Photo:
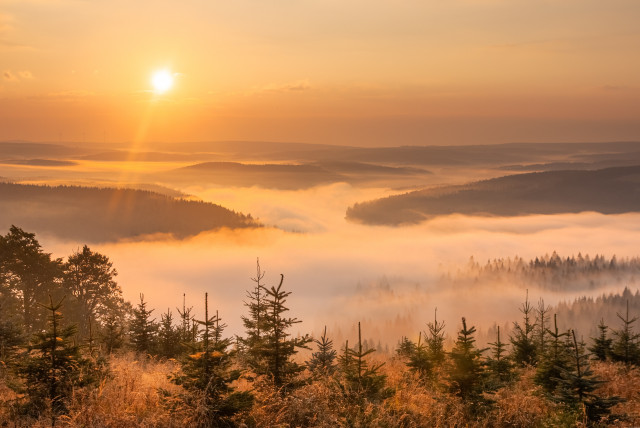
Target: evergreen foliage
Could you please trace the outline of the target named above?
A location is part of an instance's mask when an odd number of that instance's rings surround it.
[[[396,349],[396,353],[399,357],[407,359],[411,357],[416,350],[416,344],[407,337],[403,336],[398,345]]]
[[[194,418],[190,421],[190,426],[203,427],[231,427],[236,426],[233,419],[238,413],[249,409],[253,403],[253,396],[247,391],[235,391],[231,384],[240,377],[240,371],[231,369],[233,354],[227,350],[231,340],[222,338],[222,332],[225,326],[220,321],[217,311],[215,316],[209,318],[208,311],[208,295],[205,293],[205,319],[197,322],[203,326],[200,340],[194,352],[181,360],[181,371],[171,378],[172,382],[182,386],[186,391],[179,398],[182,402],[193,409]]]
[[[23,362],[19,368],[19,374],[26,380],[26,391],[28,398],[26,410],[32,412],[38,412],[46,407],[50,407],[53,427],[58,416],[66,411],[65,401],[70,395],[74,386],[81,386],[93,380],[82,376],[82,366],[88,363],[81,357],[79,345],[74,344],[73,338],[77,331],[74,325],[62,326],[62,314],[58,311],[62,306],[62,300],[55,304],[50,296],[50,304],[42,306],[50,313],[48,319],[49,329],[35,335]]]
[[[161,314],[161,319],[158,330],[158,354],[163,357],[168,358],[175,358],[181,353],[182,349],[180,342],[180,331],[173,324],[173,314],[168,308],[166,313]]]
[[[475,339],[473,336],[476,331],[475,327],[467,327],[466,319],[462,317],[462,327],[458,334],[457,339],[450,354],[451,364],[448,371],[448,377],[451,392],[460,397],[467,402],[473,405],[479,404],[483,401],[482,394],[486,377],[486,373],[485,366],[482,360],[482,353],[485,349],[478,349],[475,345]]]
[[[270,377],[276,387],[285,390],[295,386],[295,377],[304,370],[304,366],[302,366],[291,359],[297,353],[299,348],[309,349],[307,344],[312,339],[307,335],[295,338],[290,338],[291,334],[287,331],[294,325],[301,322],[296,318],[285,317],[285,313],[290,310],[285,306],[287,298],[291,293],[282,289],[284,277],[282,273],[279,285],[266,290],[264,301],[266,309],[262,332],[263,336],[259,343],[258,355],[265,366],[253,367],[259,373]]]
[[[117,273],[108,257],[99,253],[91,251],[88,246],[84,245],[82,251],[74,252],[63,266],[64,271],[63,286],[73,297],[76,308],[76,319],[79,326],[79,332],[81,339],[88,335],[87,326],[107,316],[108,313],[113,312],[122,305],[122,291],[114,279]]]
[[[489,380],[488,382],[490,389],[496,389],[513,379],[513,362],[508,358],[505,343],[501,341],[500,332],[500,328],[498,325],[495,342],[489,343],[492,354],[487,360],[486,365],[489,372]]]
[[[346,392],[360,404],[365,399],[371,401],[375,401],[383,399],[391,392],[385,387],[386,380],[386,376],[379,372],[384,363],[376,364],[369,364],[366,357],[375,352],[373,348],[364,350],[361,334],[361,325],[359,321],[358,326],[358,342],[357,347],[350,349],[346,341],[343,354],[340,359],[340,364],[342,371],[342,376]]]
[[[259,373],[263,373],[268,370],[263,359],[264,355],[265,341],[265,337],[267,326],[267,300],[266,302],[267,289],[261,282],[265,275],[265,272],[261,270],[259,258],[256,263],[256,277],[250,279],[257,284],[253,290],[247,292],[248,301],[244,303],[249,312],[248,316],[242,316],[243,324],[245,328],[246,336],[240,339],[240,343],[245,350],[244,357],[248,364],[252,367]]]
[[[537,384],[542,386],[545,391],[550,394],[554,392],[560,383],[561,374],[567,370],[570,360],[569,349],[567,345],[567,339],[570,337],[568,332],[560,332],[558,328],[557,319],[557,314],[554,314],[554,330],[547,331],[551,337],[551,341],[545,353],[541,355],[534,379]]]
[[[584,415],[585,422],[590,425],[604,421],[611,412],[611,407],[621,402],[621,398],[616,396],[606,397],[601,397],[594,392],[602,382],[592,372],[589,365],[589,355],[585,351],[585,346],[583,342],[579,343],[576,339],[575,331],[571,330],[569,343],[571,359],[567,369],[562,370],[556,398]]]
[[[421,338],[422,334],[420,332],[417,344],[413,344],[413,350],[409,356],[409,359],[407,365],[411,370],[419,375],[421,379],[425,380],[432,377],[434,364],[429,355],[429,350],[427,346],[422,343]]]
[[[629,303],[627,300],[627,309],[624,317],[618,313],[616,314],[623,324],[621,329],[615,330],[614,329],[613,334],[616,338],[614,342],[613,342],[611,354],[613,360],[625,363],[627,366],[640,364],[640,345],[637,343],[640,338],[640,333],[635,333],[633,329],[633,325],[638,319],[638,317],[629,318]]]
[[[445,334],[444,330],[445,326],[445,321],[440,322],[437,318],[437,307],[434,312],[434,322],[427,323],[428,333],[425,333],[425,340],[429,359],[432,363],[434,367],[440,367],[444,362],[446,357],[446,353],[444,349]]]
[[[336,363],[337,351],[333,347],[333,341],[327,337],[327,329],[325,325],[323,333],[319,340],[317,339],[314,340],[317,346],[317,352],[312,353],[312,357],[307,363],[308,369],[317,377],[323,377],[332,376],[336,370]]]
[[[130,324],[130,340],[134,350],[139,354],[148,355],[155,353],[156,339],[156,335],[158,328],[157,324],[154,319],[151,319],[151,313],[155,310],[147,310],[147,302],[144,301],[144,295],[140,293],[140,303],[133,310],[134,317]]]
[[[515,363],[520,366],[529,365],[534,365],[537,360],[536,355],[536,343],[534,337],[535,323],[532,321],[533,309],[528,299],[528,292],[524,303],[520,306],[520,311],[523,315],[523,323],[514,322],[514,330],[510,339],[512,346],[511,356]]]
[[[604,323],[604,319],[601,319],[598,325],[599,335],[598,337],[592,338],[593,345],[587,349],[593,354],[594,359],[602,361],[606,361],[607,359],[611,358],[612,350],[612,345],[613,339],[607,336],[608,326]]]
[[[61,259],[51,259],[51,254],[43,252],[40,244],[35,237],[35,233],[29,233],[13,225],[5,236],[0,236],[0,285],[19,300],[18,309],[23,319],[23,325],[26,331],[33,331],[46,326],[46,313],[40,310],[38,302],[45,301],[49,294],[56,294],[59,290],[59,279],[61,275]]]
[[[125,339],[125,329],[118,317],[114,314],[110,314],[105,319],[100,335],[100,341],[105,346],[107,354],[111,355],[113,351],[119,349],[124,345]]]

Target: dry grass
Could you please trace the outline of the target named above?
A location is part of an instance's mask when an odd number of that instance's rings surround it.
[[[410,428],[433,427],[529,427],[582,426],[577,415],[566,410],[562,405],[551,402],[533,382],[534,369],[525,369],[520,372],[519,380],[489,396],[493,404],[479,411],[472,409],[459,399],[450,395],[442,385],[426,384],[408,371],[401,361],[390,359],[383,368],[393,395],[381,402],[371,402],[350,395],[332,378],[306,384],[285,397],[264,381],[253,383],[241,382],[242,389],[252,388],[256,401],[250,412],[242,416],[239,424],[257,428],[286,427],[397,427]],[[169,381],[167,376],[177,369],[177,363],[157,360],[137,361],[133,354],[124,354],[111,358],[111,375],[97,388],[76,390],[69,403],[69,414],[59,419],[57,426],[74,428],[85,427],[187,427],[193,415],[187,410],[168,410],[166,398],[179,394],[183,390]],[[640,369],[628,371],[623,365],[606,363],[593,363],[594,372],[605,381],[599,392],[603,395],[618,395],[628,400],[615,408],[615,412],[628,416],[617,421],[613,425],[621,427],[640,425]],[[9,410],[8,402],[18,396],[0,380],[0,426],[32,427],[50,427],[51,421],[46,413],[37,420],[14,420]]]

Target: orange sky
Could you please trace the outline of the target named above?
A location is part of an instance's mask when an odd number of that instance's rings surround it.
[[[513,141],[575,141],[640,140],[640,3],[636,0],[349,0],[247,1],[192,0],[185,2],[162,0],[0,0],[0,140],[24,139],[40,141],[175,141],[251,139],[363,145],[495,143]],[[176,73],[173,89],[159,97],[151,91],[151,74],[161,68]]]

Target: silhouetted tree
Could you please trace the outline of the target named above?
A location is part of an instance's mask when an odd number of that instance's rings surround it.
[[[535,324],[532,320],[532,315],[533,309],[528,299],[528,290],[527,296],[520,309],[523,316],[523,321],[522,325],[514,321],[514,330],[510,339],[512,346],[511,356],[515,363],[521,366],[526,365],[533,365],[536,361],[536,345],[533,334],[535,328]]]
[[[147,310],[147,304],[144,300],[144,295],[140,293],[140,303],[133,310],[134,317],[130,324],[130,340],[133,347],[137,353],[148,355],[155,353],[156,335],[158,327],[154,319],[151,319],[151,314],[153,310]]]
[[[262,326],[264,334],[258,354],[265,367],[253,367],[257,372],[271,377],[276,387],[286,390],[294,385],[294,377],[305,368],[291,359],[297,353],[299,348],[309,349],[307,344],[312,339],[307,335],[295,338],[290,338],[289,328],[302,321],[295,318],[290,318],[283,315],[290,310],[285,305],[287,297],[292,293],[282,290],[284,277],[282,274],[279,285],[266,290],[266,295],[264,301],[266,307],[265,320]]]
[[[28,233],[21,229],[12,225],[8,234],[0,238],[0,278],[6,288],[20,299],[20,309],[23,319],[23,324],[26,331],[32,331],[37,327],[42,327],[46,324],[38,308],[38,302],[45,301],[48,294],[54,294],[55,289],[59,286],[59,279],[61,275],[61,259],[52,260],[50,254],[43,252],[41,246],[33,233]]]
[[[434,367],[439,367],[444,363],[446,355],[444,348],[445,334],[444,330],[445,326],[445,321],[441,322],[437,320],[437,307],[434,312],[434,322],[427,323],[428,333],[424,334],[429,359],[432,363]]]
[[[236,427],[233,418],[238,413],[249,409],[253,403],[253,395],[246,391],[235,391],[231,384],[240,377],[240,370],[231,370],[232,358],[232,353],[227,350],[231,340],[222,338],[222,332],[225,326],[220,321],[217,311],[214,317],[208,317],[208,294],[205,294],[205,319],[197,322],[203,326],[201,337],[194,352],[181,360],[181,372],[174,375],[171,379],[176,384],[183,386],[186,392],[179,397],[185,404],[193,410],[193,417],[189,422],[189,426],[203,427]]]
[[[570,337],[568,332],[560,332],[557,325],[557,314],[554,314],[554,330],[547,331],[551,337],[551,341],[544,355],[540,355],[540,360],[536,369],[536,373],[534,379],[537,384],[542,386],[547,393],[553,393],[557,388],[561,378],[561,374],[567,370],[570,360],[570,356],[566,341]]]
[[[424,380],[431,378],[434,366],[433,362],[429,355],[429,348],[421,342],[421,338],[422,334],[420,332],[417,344],[414,344],[413,349],[409,355],[407,365],[410,369],[412,371],[416,373]]]
[[[175,358],[182,350],[180,342],[180,332],[173,324],[173,314],[168,308],[166,313],[161,314],[161,321],[158,330],[158,351],[159,355],[168,358]]]
[[[613,339],[607,336],[608,326],[604,323],[604,319],[601,319],[598,325],[598,329],[600,333],[598,337],[591,338],[593,342],[593,346],[587,349],[593,354],[593,358],[601,361],[605,361],[611,356],[612,350],[612,345]]]
[[[248,301],[244,303],[249,312],[248,316],[242,316],[243,324],[245,328],[246,336],[239,340],[244,350],[244,357],[248,364],[254,368],[258,372],[264,372],[268,370],[265,366],[264,355],[265,339],[267,319],[267,310],[268,308],[266,299],[267,289],[261,282],[264,277],[265,272],[261,270],[260,264],[258,259],[256,265],[256,277],[250,279],[257,284],[253,290],[247,292]]]
[[[80,337],[87,337],[87,326],[91,323],[95,323],[110,312],[115,311],[122,303],[122,293],[114,278],[118,275],[108,257],[99,253],[91,251],[88,246],[84,245],[82,251],[73,252],[64,265],[64,279],[63,284],[66,290],[74,297],[77,308],[77,316]]]
[[[100,339],[106,349],[107,354],[110,355],[115,350],[120,348],[124,345],[125,335],[125,329],[122,323],[115,314],[111,314],[105,318],[100,334]]]
[[[448,377],[451,392],[473,405],[481,404],[486,373],[482,357],[482,353],[485,349],[478,349],[475,345],[475,339],[473,336],[476,331],[475,327],[467,327],[466,319],[462,317],[462,327],[458,333],[457,339],[451,352],[450,351],[451,365],[448,371]]]
[[[51,297],[49,305],[42,305],[49,313],[49,326],[47,330],[35,335],[28,353],[19,370],[20,375],[26,379],[26,390],[29,400],[29,409],[36,414],[50,404],[52,419],[52,426],[54,426],[58,416],[66,411],[65,401],[70,395],[74,386],[81,386],[86,379],[82,378],[81,365],[85,363],[81,356],[79,346],[74,344],[73,337],[77,331],[74,325],[62,326],[62,314],[58,311],[62,306],[62,300],[55,304]]]
[[[319,340],[317,339],[314,340],[317,346],[317,352],[312,353],[311,359],[307,362],[307,366],[314,376],[321,377],[325,377],[333,375],[336,370],[336,361],[337,351],[333,347],[333,341],[327,337],[327,329],[325,325],[323,333]]]
[[[633,323],[638,320],[638,317],[629,318],[629,303],[627,299],[626,313],[624,317],[618,313],[617,314],[623,324],[621,329],[612,331],[616,339],[613,343],[611,355],[613,360],[623,362],[628,366],[633,364],[636,365],[640,363],[640,347],[637,340],[640,339],[640,334],[633,331]]]
[[[396,349],[396,353],[399,357],[409,359],[415,351],[416,344],[407,337],[403,336]]]
[[[500,328],[498,325],[496,336],[496,342],[489,343],[492,354],[487,360],[486,364],[489,371],[490,377],[491,389],[497,388],[512,380],[513,376],[513,362],[507,357],[505,343],[501,341],[500,334]]]
[[[359,321],[358,326],[358,343],[356,347],[352,349],[348,348],[348,342],[345,344],[344,353],[341,358],[341,364],[343,379],[347,392],[356,402],[361,403],[363,399],[374,401],[386,398],[390,392],[385,386],[387,377],[379,372],[384,363],[370,365],[367,360],[366,357],[375,352],[375,349],[364,349],[361,337],[361,325]]]
[[[608,397],[602,397],[593,392],[599,387],[602,382],[592,372],[589,365],[589,356],[585,351],[585,346],[583,342],[578,343],[575,335],[575,331],[570,330],[571,357],[571,361],[567,369],[562,370],[560,382],[557,389],[558,392],[557,397],[562,402],[583,414],[584,414],[586,424],[599,423],[611,413],[611,407],[621,402],[621,398],[616,396]]]

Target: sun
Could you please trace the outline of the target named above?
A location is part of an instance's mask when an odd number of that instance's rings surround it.
[[[164,93],[170,89],[173,85],[174,81],[172,73],[167,70],[160,70],[155,72],[152,76],[151,81],[155,93],[160,94]]]

